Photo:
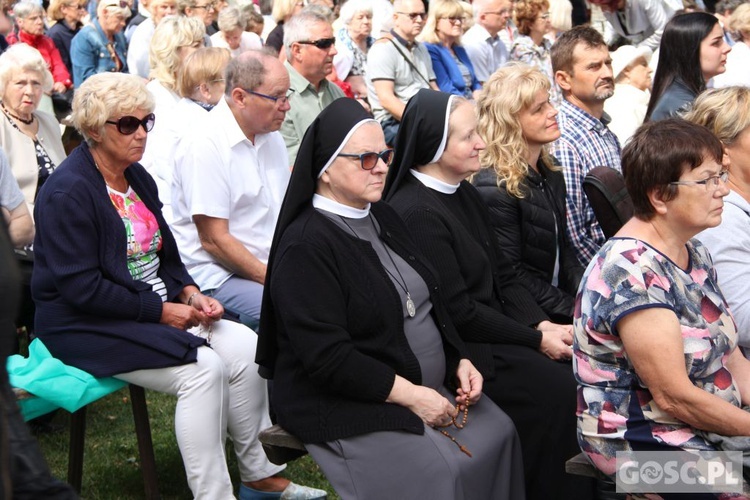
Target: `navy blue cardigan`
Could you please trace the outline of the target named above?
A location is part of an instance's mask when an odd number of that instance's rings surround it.
[[[67,157],[40,190],[35,207],[36,235],[34,244],[35,258],[31,287],[36,307],[35,325],[37,334],[56,358],[99,377],[136,370],[180,365],[196,361],[196,348],[205,344],[204,340],[185,331],[159,323],[162,311],[162,301],[147,283],[132,279],[126,264],[126,234],[123,223],[109,197],[104,180],[96,167],[88,146],[83,143]],[[155,183],[142,166],[136,163],[126,168],[125,177],[157,219],[163,239],[159,273],[167,288],[169,301],[173,301],[186,285],[195,285],[181,261],[175,241],[163,217]]]

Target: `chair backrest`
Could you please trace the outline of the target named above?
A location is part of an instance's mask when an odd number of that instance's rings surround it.
[[[584,177],[583,188],[597,219],[607,239],[611,237],[633,216],[633,208],[632,201],[625,186],[624,178],[620,172],[610,167],[602,166],[593,169]]]

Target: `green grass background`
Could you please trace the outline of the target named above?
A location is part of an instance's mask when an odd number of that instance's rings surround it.
[[[128,390],[124,388],[88,406],[85,452],[81,497],[85,499],[139,499],[144,497],[143,483],[139,465],[138,451]],[[164,500],[191,498],[174,433],[174,411],[176,399],[171,396],[147,390],[146,394],[160,493]],[[56,432],[35,435],[54,475],[65,481],[67,474],[70,413],[60,409],[52,422],[53,426],[61,428]],[[296,483],[320,488],[329,492],[328,498],[334,500],[339,499],[315,463],[308,455],[289,464],[283,475]],[[227,457],[235,488],[240,484],[233,450],[228,439]]]

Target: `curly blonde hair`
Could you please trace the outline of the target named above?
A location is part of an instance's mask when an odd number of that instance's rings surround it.
[[[533,103],[536,95],[541,91],[549,92],[550,88],[549,79],[537,68],[521,63],[509,63],[494,73],[485,84],[477,101],[478,117],[478,132],[486,144],[486,149],[480,153],[480,162],[484,168],[493,168],[497,176],[498,188],[504,184],[507,193],[520,199],[525,196],[521,184],[530,171],[527,159],[528,148],[519,119],[519,113]],[[546,167],[556,170],[545,146],[541,157]]]
[[[153,97],[146,87],[143,79],[135,75],[116,72],[105,72],[91,76],[76,90],[72,105],[72,121],[75,128],[79,131],[90,146],[95,147],[99,144],[92,139],[91,132],[97,133],[101,138],[106,137],[105,122],[113,117],[126,115],[140,109],[148,113],[153,112],[155,105]]]

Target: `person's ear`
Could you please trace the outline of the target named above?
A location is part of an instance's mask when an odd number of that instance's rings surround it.
[[[301,54],[302,48],[302,44],[295,42],[294,41],[290,47],[291,59],[295,61],[301,61],[302,57]]]
[[[232,90],[230,94],[232,102],[238,107],[243,108],[247,106],[245,103],[245,99],[248,95],[243,90],[238,87]]]
[[[92,139],[93,142],[97,143],[97,144],[101,142],[103,137],[103,131],[98,130],[94,129],[95,130],[88,130],[87,132],[88,136]]]
[[[208,84],[204,82],[199,85],[199,90],[201,97],[204,102],[208,102],[211,96],[208,85]]]
[[[571,83],[570,83],[572,79],[571,75],[567,72],[562,70],[555,71],[555,80],[558,86],[563,90],[569,91],[571,88]]]
[[[647,195],[650,202],[657,214],[662,215],[667,214],[667,202],[664,200],[663,195],[668,189],[675,189],[670,186],[666,186],[662,188],[653,188],[649,190]]]

